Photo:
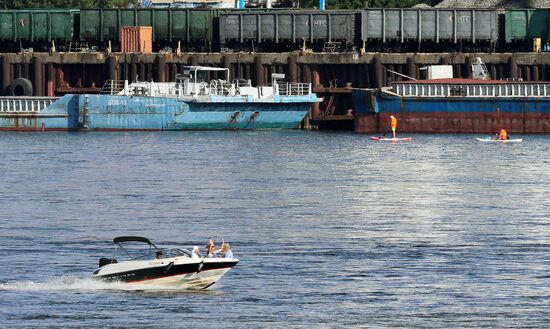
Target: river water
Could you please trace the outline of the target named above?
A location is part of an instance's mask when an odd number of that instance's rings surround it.
[[[293,131],[224,132],[4,133],[0,134],[0,327],[253,327],[483,327],[546,327],[550,321],[550,136],[525,135],[523,144],[479,143],[470,135],[412,135],[414,141],[394,144],[370,141],[364,134]],[[112,238],[118,235],[144,235],[162,246],[204,246],[208,239],[229,241],[241,262],[210,290],[198,292],[165,292],[91,281],[90,277],[100,257],[112,255]]]

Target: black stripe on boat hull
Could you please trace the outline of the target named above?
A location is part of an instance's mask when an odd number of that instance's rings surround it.
[[[94,277],[96,278],[111,281],[116,281],[131,282],[151,280],[174,276],[200,272],[211,270],[224,269],[229,269],[235,266],[238,262],[233,262],[207,263],[202,263],[202,267],[199,272],[200,263],[161,266],[116,273],[104,275],[98,275]]]

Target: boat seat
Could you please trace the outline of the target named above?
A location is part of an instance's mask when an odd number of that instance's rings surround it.
[[[104,265],[117,263],[118,261],[116,259],[104,258],[100,258],[99,263],[99,267],[103,267]]]

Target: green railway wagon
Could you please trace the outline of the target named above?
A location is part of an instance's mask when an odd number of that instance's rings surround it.
[[[509,43],[521,41],[524,42],[531,42],[533,38],[541,38],[544,40],[548,41],[550,37],[550,9],[519,9],[515,10],[505,10],[505,41]]]
[[[172,43],[178,41],[185,43],[212,42],[213,38],[213,19],[218,11],[206,9],[162,8],[157,9],[82,9],[80,16],[80,37],[81,41],[93,42],[105,42],[109,41],[118,42],[120,37],[120,31],[122,26],[153,26],[153,42],[159,44]]]
[[[78,15],[79,10],[73,10],[46,9],[42,10],[0,10],[0,40],[5,41],[19,42],[46,41],[59,40],[69,42],[73,37],[75,16]]]

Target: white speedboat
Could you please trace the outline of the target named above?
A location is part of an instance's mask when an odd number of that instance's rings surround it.
[[[159,248],[147,238],[136,236],[123,236],[114,238],[115,250],[112,258],[100,258],[99,263],[99,268],[93,272],[93,278],[105,280],[151,285],[169,289],[206,289],[215,283],[234,266],[240,261],[236,258],[198,257],[192,257],[191,251],[185,249],[171,248]],[[139,253],[132,253],[122,244],[136,242],[149,244],[145,250],[141,249]],[[118,250],[123,250],[130,260],[119,261],[115,258]]]

